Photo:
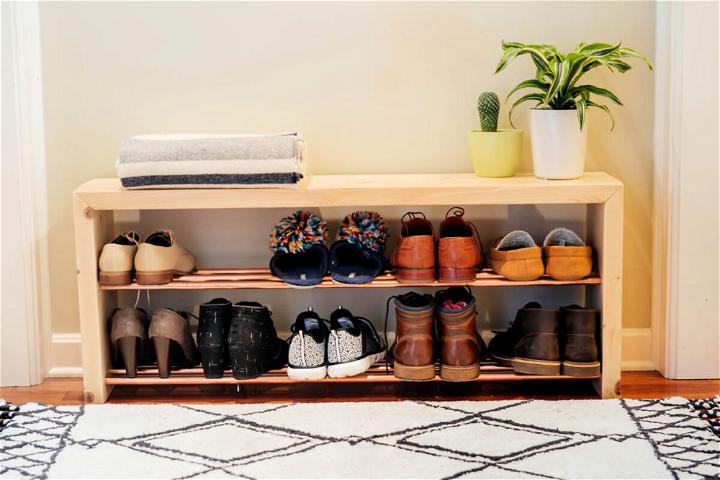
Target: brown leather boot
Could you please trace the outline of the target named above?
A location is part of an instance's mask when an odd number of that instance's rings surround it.
[[[402,216],[401,238],[392,256],[392,263],[395,268],[395,276],[400,283],[411,283],[435,280],[435,247],[434,234],[432,225],[421,212],[409,212]]]
[[[439,228],[438,254],[439,278],[440,282],[458,282],[467,283],[475,280],[477,267],[482,261],[482,251],[473,226],[463,219],[464,211],[461,207],[453,207],[446,213],[446,217]]]
[[[410,292],[394,298],[396,317],[396,338],[390,350],[393,359],[395,376],[402,379],[420,381],[433,379],[435,375],[435,362],[433,332],[434,301],[431,295],[422,295],[414,292]]]
[[[601,367],[598,357],[598,350],[596,338],[596,323],[597,311],[593,309],[572,305],[561,309],[563,347],[562,374],[577,377],[600,376]]]
[[[458,287],[453,287],[436,293],[436,303],[438,327],[441,349],[441,361],[440,374],[441,378],[451,381],[467,381],[477,378],[480,372],[480,361],[485,355],[487,349],[476,328],[476,301],[468,288]]]
[[[149,328],[149,336],[153,341],[157,358],[159,375],[162,379],[170,376],[170,366],[185,368],[195,367],[199,362],[199,353],[197,347],[190,331],[189,316],[188,312],[177,312],[171,309],[163,308],[154,312]]]
[[[507,331],[498,333],[490,342],[489,351],[491,358],[500,364],[513,367],[516,373],[547,375],[559,375],[561,370],[560,351],[558,337],[560,310],[555,308],[542,308],[537,302],[531,302],[517,312],[515,319]]]

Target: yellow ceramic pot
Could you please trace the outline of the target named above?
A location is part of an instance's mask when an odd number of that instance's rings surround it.
[[[498,129],[498,132],[486,132],[475,130],[469,132],[469,149],[474,171],[479,177],[509,177],[515,175],[520,163],[522,148],[522,130],[514,129]]]

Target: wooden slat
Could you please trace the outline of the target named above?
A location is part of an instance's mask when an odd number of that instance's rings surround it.
[[[588,172],[578,179],[559,181],[539,179],[528,173],[506,178],[480,178],[471,173],[445,174],[340,175],[313,175],[294,188],[177,189],[125,190],[117,178],[104,178],[92,180],[79,187],[75,192],[91,208],[101,210],[157,210],[243,208],[284,208],[365,206],[464,205],[559,204],[603,203],[621,187],[621,182],[604,172]]]
[[[226,370],[223,377],[218,379],[208,379],[203,376],[201,368],[181,369],[173,371],[169,378],[158,378],[158,369],[152,368],[139,369],[137,377],[131,378],[125,377],[123,369],[113,369],[108,372],[109,376],[104,381],[109,385],[191,385],[214,384],[276,384],[313,383],[358,383],[367,382],[382,383],[405,382],[393,376],[391,367],[387,372],[384,364],[376,364],[363,374],[344,378],[327,378],[316,380],[295,380],[287,377],[287,368],[271,371],[257,378],[244,380],[233,379],[231,370]],[[523,375],[515,374],[511,368],[493,364],[483,364],[478,378],[472,381],[512,381],[535,380],[553,380],[590,379],[596,377],[573,377],[562,375],[557,376],[537,375]],[[432,381],[444,381],[437,373]]]
[[[493,363],[483,363],[480,368],[484,372],[503,372],[512,371],[512,368],[503,366]],[[192,368],[176,369],[172,371],[172,375],[183,375],[190,376],[203,374],[202,368]],[[158,376],[158,369],[155,367],[138,367],[137,372],[139,376]],[[386,369],[385,364],[381,362],[372,366],[366,373],[379,373],[386,374]],[[125,373],[125,369],[111,369],[107,371],[109,376],[120,376],[124,377]],[[282,369],[272,370],[266,374],[271,376],[276,375],[287,375],[287,367]],[[232,371],[228,369],[224,371],[224,375],[231,375]],[[388,372],[392,373],[392,368],[390,367]]]
[[[265,268],[250,268],[246,269],[205,269],[199,270],[192,274],[176,277],[171,283],[162,285],[139,285],[135,283],[128,285],[112,285],[100,286],[101,290],[184,290],[235,289],[287,289],[293,287],[284,283],[278,278],[271,275],[269,270]],[[475,281],[466,284],[477,287],[494,286],[527,286],[550,285],[599,285],[602,281],[597,274],[593,274],[586,278],[575,281],[560,281],[545,277],[532,281],[512,281],[494,273],[489,268],[477,273]],[[435,281],[431,282],[399,283],[391,272],[387,272],[368,284],[352,285],[335,283],[327,276],[316,288],[386,288],[426,286],[431,287],[441,287],[449,284]]]

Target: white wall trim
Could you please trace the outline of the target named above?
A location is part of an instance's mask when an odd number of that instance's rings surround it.
[[[678,2],[658,2],[656,6],[656,55],[654,167],[655,171],[653,221],[653,271],[651,327],[653,332],[652,358],[660,373],[669,378],[696,378],[714,374],[707,366],[707,356],[697,355],[690,349],[692,331],[703,330],[698,319],[716,320],[718,314],[696,306],[698,298],[687,300],[691,288],[681,283],[681,276],[687,282],[689,265],[701,265],[704,257],[689,252],[687,234],[688,228],[685,224],[694,220],[688,217],[686,204],[697,205],[698,192],[687,178],[693,175],[697,178],[697,161],[715,161],[718,157],[697,148],[697,131],[711,138],[717,134],[717,124],[711,125],[709,118],[700,118],[697,114],[699,94],[689,90],[704,76],[694,65],[696,50],[706,40],[698,38],[698,31],[708,35],[713,19],[696,11],[705,4]],[[705,342],[703,351],[717,350],[717,342]],[[698,19],[706,19],[707,25],[697,25]],[[695,220],[693,231],[702,223]],[[707,286],[708,278],[701,277]],[[686,257],[681,260],[681,250]]]
[[[53,363],[48,373],[48,377],[61,377],[82,376],[81,349],[81,337],[79,333],[65,333],[52,335],[52,353]],[[622,370],[627,371],[651,371],[656,369],[651,357],[651,343],[652,339],[651,328],[628,328],[622,330]]]
[[[622,354],[621,369],[624,371],[653,371],[657,369],[652,359],[652,344],[653,336],[650,328],[626,328],[622,330]]]
[[[49,350],[50,326],[49,269],[47,240],[48,230],[43,98],[39,14],[37,2],[16,2],[3,4],[3,14],[9,16],[4,24],[9,28],[4,40],[8,40],[12,61],[9,71],[3,74],[11,76],[13,84],[13,103],[10,115],[16,129],[16,151],[15,166],[20,194],[16,206],[21,213],[20,237],[24,247],[21,253],[24,272],[24,295],[26,317],[14,322],[6,319],[2,329],[11,328],[17,335],[18,329],[24,329],[28,347],[28,363],[20,367],[28,369],[30,384],[40,383],[45,377],[49,363],[47,356]]]
[[[680,113],[682,106],[683,2],[659,2],[656,7],[656,45],[655,126],[655,165],[653,223],[653,275],[651,328],[653,333],[652,357],[658,369],[664,376],[672,377],[676,375],[676,347],[674,341],[677,337],[677,323],[672,320],[677,318],[678,275],[678,216],[680,192],[680,162],[677,156],[680,146]]]
[[[80,377],[84,376],[82,367],[53,367],[47,372],[47,377],[54,378]]]
[[[52,335],[50,349],[50,357],[51,361],[47,376],[51,377],[82,376],[81,333],[57,333]]]

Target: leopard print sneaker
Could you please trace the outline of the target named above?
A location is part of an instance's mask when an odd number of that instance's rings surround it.
[[[299,314],[295,322],[291,327],[292,335],[288,340],[289,347],[288,356],[288,366],[287,373],[289,378],[303,380],[323,379],[327,374],[326,357],[326,346],[329,332],[324,320],[319,317],[317,313],[310,309]]]
[[[332,313],[330,323],[330,329],[327,346],[328,376],[335,378],[341,378],[360,374],[365,372],[375,363],[382,360],[385,355],[385,343],[379,335],[370,321],[363,317],[354,316],[351,312],[341,306]]]

